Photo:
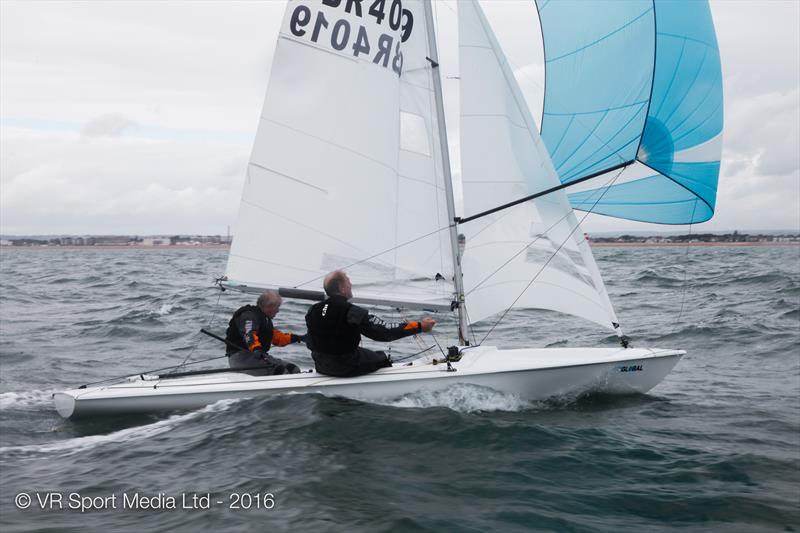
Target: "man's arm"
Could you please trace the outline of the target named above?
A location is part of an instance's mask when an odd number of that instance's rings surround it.
[[[305,342],[306,338],[306,335],[297,335],[289,333],[285,333],[280,331],[276,329],[273,329],[272,342],[273,345],[281,347],[294,343]]]
[[[421,323],[416,321],[407,321],[395,323],[387,322],[376,316],[371,314],[365,309],[353,305],[348,313],[347,321],[352,324],[359,326],[361,334],[362,334],[373,340],[384,342],[392,341],[419,333],[423,331],[423,327]]]

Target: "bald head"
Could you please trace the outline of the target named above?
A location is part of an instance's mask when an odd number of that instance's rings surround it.
[[[257,306],[270,318],[274,318],[277,314],[282,303],[282,298],[276,290],[267,290],[260,295],[257,301]]]
[[[339,295],[348,298],[352,298],[352,286],[348,276],[344,271],[337,270],[327,274],[323,282],[323,286],[325,293],[329,296]]]

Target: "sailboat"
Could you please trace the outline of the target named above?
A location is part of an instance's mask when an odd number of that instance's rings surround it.
[[[540,131],[488,20],[476,0],[458,1],[461,175],[463,208],[456,213],[433,10],[431,0],[290,0],[286,8],[239,209],[238,223],[221,289],[255,293],[275,288],[286,298],[322,300],[322,276],[335,269],[345,269],[354,283],[354,304],[390,307],[401,313],[422,311],[455,316],[457,342],[442,355],[423,354],[411,361],[355,378],[336,378],[315,373],[258,377],[230,371],[132,376],[120,383],[69,390],[53,395],[57,411],[65,417],[196,408],[218,400],[288,392],[313,392],[371,400],[464,384],[484,386],[532,400],[590,391],[613,393],[646,392],[663,380],[684,354],[684,350],[631,347],[627,342],[580,224],[588,213],[666,224],[698,223],[713,216],[722,139],[722,94],[720,60],[710,11],[706,1],[630,0],[625,2],[537,0],[547,75]],[[571,315],[617,333],[620,347],[501,349],[474,337],[471,325],[483,321],[498,323],[511,308],[541,308]]]

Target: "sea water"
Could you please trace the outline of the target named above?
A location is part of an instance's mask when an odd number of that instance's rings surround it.
[[[225,365],[221,343],[199,333],[200,326],[223,334],[230,313],[253,297],[213,289],[213,278],[224,273],[225,250],[3,249],[0,284],[0,531],[384,531],[743,532],[800,531],[800,247],[599,248],[595,252],[623,328],[635,346],[685,349],[688,353],[661,385],[645,395],[560,398],[534,403],[481,387],[454,386],[442,392],[413,394],[372,403],[305,393],[217,403],[203,409],[160,416],[134,416],[78,421],[61,420],[53,408],[51,392],[89,382],[212,358],[187,370]],[[615,346],[615,337],[582,320],[543,311],[514,310],[496,327],[486,342],[504,347]],[[284,331],[303,332],[306,303],[286,300],[275,325]],[[392,343],[396,359],[433,345],[431,336]],[[301,344],[274,352],[306,368],[311,357]],[[437,316],[436,341],[452,344],[453,320]],[[478,340],[494,323],[491,319],[475,327]],[[385,318],[417,318],[387,313]]]

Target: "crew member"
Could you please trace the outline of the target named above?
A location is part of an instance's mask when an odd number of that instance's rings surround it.
[[[272,320],[278,313],[282,302],[281,296],[275,290],[268,290],[259,296],[256,306],[246,305],[240,308],[233,314],[226,332],[227,349],[226,354],[229,358],[229,366],[234,369],[250,368],[246,373],[253,375],[272,375],[290,373],[299,373],[300,369],[294,364],[269,355],[271,345],[282,347],[292,343],[305,342],[307,336],[281,332],[274,328]]]
[[[348,301],[353,296],[351,283],[347,275],[342,271],[333,271],[325,277],[323,285],[327,299],[312,306],[306,315],[306,322],[308,329],[308,347],[311,349],[317,372],[328,375],[340,377],[350,377],[366,374],[391,365],[391,361],[385,352],[370,350],[359,346],[362,334],[376,341],[391,341],[423,332],[430,332],[436,322],[430,318],[424,318],[420,321],[388,323]]]

